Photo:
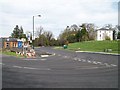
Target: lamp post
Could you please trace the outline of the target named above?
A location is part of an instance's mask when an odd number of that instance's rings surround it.
[[[33,50],[34,48],[34,17],[36,16],[33,16]],[[38,15],[38,17],[41,17],[41,15]]]

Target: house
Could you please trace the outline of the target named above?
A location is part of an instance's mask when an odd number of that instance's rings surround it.
[[[97,29],[96,32],[96,40],[100,41],[101,40],[106,40],[106,38],[110,38],[110,40],[113,40],[113,29],[101,28],[99,29]]]
[[[11,48],[18,47],[18,42],[16,38],[7,38],[4,42],[4,48],[10,49]]]
[[[4,43],[7,39],[9,37],[0,37],[0,48],[4,48]]]

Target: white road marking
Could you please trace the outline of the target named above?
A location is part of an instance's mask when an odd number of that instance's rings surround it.
[[[93,61],[93,64],[99,64],[95,61]]]
[[[60,54],[57,56],[62,56]]]
[[[81,59],[77,60],[80,61],[81,61]]]
[[[33,59],[29,58],[25,58],[27,59],[23,59],[21,60],[26,60],[30,61],[35,60],[39,60],[41,59],[37,59],[31,58]]]
[[[48,60],[46,59],[39,59],[43,61]]]
[[[12,67],[17,68],[26,69],[39,70],[52,70],[49,68],[39,68],[27,67],[16,66],[12,66]]]
[[[56,55],[54,52],[53,55]]]
[[[82,59],[82,62],[86,62],[86,60],[84,59]]]
[[[77,58],[74,58],[74,60],[77,60]]]
[[[101,64],[101,62],[96,62],[99,64]]]
[[[20,66],[14,66],[12,67],[19,68],[23,68]]]
[[[22,67],[25,69],[30,69],[41,70],[52,70],[49,68],[38,68],[26,67]]]
[[[89,59],[88,61],[87,59],[88,63],[92,63]]]
[[[41,57],[49,57],[49,55],[41,55]]]
[[[39,69],[37,68],[27,67],[23,67],[23,68],[28,69]]]
[[[64,56],[64,58],[67,58],[67,56]]]
[[[0,65],[4,65],[6,64],[0,63]]]
[[[98,64],[103,65],[104,65],[102,62]]]
[[[80,67],[82,68],[78,68],[81,69],[96,69],[100,67]]]
[[[109,67],[111,66],[107,63],[103,63],[107,66],[105,67]]]
[[[110,65],[112,66],[116,66],[118,65],[112,64]]]

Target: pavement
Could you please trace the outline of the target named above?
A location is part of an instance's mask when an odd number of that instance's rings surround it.
[[[61,50],[57,50],[53,49],[50,47],[43,47],[41,48],[35,48],[35,50],[37,53],[46,52],[51,53],[54,55],[47,57],[25,58],[18,58],[11,56],[3,55],[2,58],[2,63],[0,63],[2,66],[2,87],[5,88],[118,88],[118,59],[119,55],[110,55],[94,53],[78,52],[74,52]]]

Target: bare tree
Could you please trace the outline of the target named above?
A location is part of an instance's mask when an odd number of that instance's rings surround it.
[[[49,42],[53,37],[53,33],[50,31],[44,31],[43,35],[44,33],[44,35],[48,40]]]
[[[106,24],[102,27],[108,29],[112,29],[113,25],[112,27],[112,24]]]
[[[38,39],[42,34],[44,30],[42,26],[38,26],[40,27],[36,28],[36,30],[35,34]]]

